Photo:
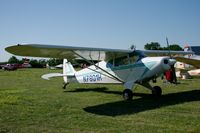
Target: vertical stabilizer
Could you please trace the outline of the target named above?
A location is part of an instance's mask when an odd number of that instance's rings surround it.
[[[184,48],[185,53],[186,52],[190,50],[190,49],[189,45],[185,45]]]
[[[74,76],[76,72],[73,67],[71,63],[66,60],[68,59],[64,59],[63,62],[63,79],[65,83],[69,82],[67,80],[67,76]]]

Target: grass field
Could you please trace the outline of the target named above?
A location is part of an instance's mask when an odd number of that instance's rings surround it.
[[[59,132],[100,132],[105,133],[116,132],[120,133],[137,132],[141,133],[150,132],[154,133],[157,132],[178,132],[195,133],[200,132],[200,79],[196,78],[182,81],[180,85],[165,85],[160,82],[159,84],[163,87],[163,96],[159,98],[154,98],[150,95],[150,91],[139,86],[136,88],[133,100],[128,102],[123,101],[121,94],[123,90],[123,86],[117,85],[90,85],[70,84],[66,90],[61,89],[63,80],[60,78],[50,81],[46,81],[40,78],[41,75],[50,72],[56,72],[60,70],[34,69],[18,69],[20,70],[9,72],[0,70],[0,133],[11,132],[33,133],[50,132],[54,133]]]

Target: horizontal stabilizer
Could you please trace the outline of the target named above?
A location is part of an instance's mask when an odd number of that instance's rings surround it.
[[[42,78],[46,80],[50,80],[50,78],[57,77],[61,77],[66,76],[60,73],[48,73],[50,74],[45,74],[41,76]]]

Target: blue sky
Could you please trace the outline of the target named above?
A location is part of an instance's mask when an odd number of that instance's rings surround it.
[[[11,55],[4,51],[4,48],[13,44],[24,43],[35,43],[59,45],[81,46],[111,48],[128,49],[131,44],[135,44],[137,49],[143,49],[145,44],[154,41],[158,42],[164,47],[166,44],[165,38],[168,37],[170,43],[177,43],[183,46],[187,44],[196,46],[200,45],[200,0],[0,0],[0,61],[6,61]]]

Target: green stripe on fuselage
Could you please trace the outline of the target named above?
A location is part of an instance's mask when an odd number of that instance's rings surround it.
[[[113,71],[117,71],[122,70],[131,69],[132,68],[133,69],[139,67],[146,67],[145,73],[143,75],[156,64],[156,61],[150,61],[152,62],[148,62],[144,64],[145,63],[139,63],[126,65],[114,67],[110,68],[111,69],[106,69],[107,72]],[[92,75],[98,72],[90,72],[88,73],[83,74],[79,75],[76,76],[80,77],[78,76]]]

